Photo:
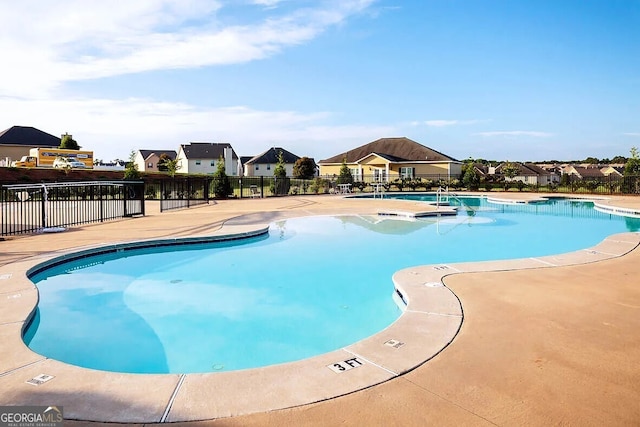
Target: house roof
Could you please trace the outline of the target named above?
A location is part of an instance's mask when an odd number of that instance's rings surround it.
[[[525,163],[524,166],[528,169],[535,173],[537,175],[549,175],[552,173],[551,172],[547,170],[532,163]]]
[[[187,144],[182,144],[181,147],[187,159],[217,159],[224,155],[224,148],[232,148],[232,159],[238,159],[237,155],[229,143],[214,143],[194,142]]]
[[[473,165],[476,171],[484,175],[488,174],[489,167],[486,165],[482,163],[474,162]]]
[[[550,172],[532,163],[513,163],[519,170],[517,176],[531,176],[550,175]],[[504,163],[497,166],[495,170],[496,174],[502,174],[502,170],[505,164]]]
[[[600,169],[593,167],[587,167],[573,166],[572,171],[571,169],[568,173],[574,172],[578,175],[583,178],[588,177],[602,177],[604,176]]]
[[[612,165],[601,168],[600,170],[603,174],[604,175],[615,174],[621,176],[623,176],[624,172],[624,167],[616,166],[610,166]]]
[[[172,160],[176,159],[177,155],[176,151],[172,150],[150,150],[142,149],[140,150],[139,150],[142,156],[145,160],[147,159],[154,154],[155,154],[159,157],[165,154]]]
[[[0,145],[20,145],[34,147],[58,147],[61,142],[61,138],[47,133],[33,127],[17,126],[13,126],[1,132],[0,133]]]
[[[272,147],[266,151],[253,157],[245,163],[248,164],[274,164],[278,162],[278,156],[280,152],[282,152],[283,160],[285,164],[292,164],[296,162],[300,157],[282,148],[278,147]]]
[[[354,163],[372,153],[376,154],[390,161],[397,162],[425,162],[423,161],[457,162],[457,160],[405,137],[395,137],[391,138],[382,138],[319,162],[320,164],[335,163],[341,163],[346,158],[346,163]]]

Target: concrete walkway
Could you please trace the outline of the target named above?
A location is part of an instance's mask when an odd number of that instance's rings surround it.
[[[432,360],[404,375],[361,391],[321,402],[282,410],[189,423],[193,425],[247,426],[282,425],[505,425],[640,425],[640,251],[635,249],[622,256],[583,264],[522,270],[457,274],[443,277],[443,283],[459,297],[464,313],[464,322],[454,341]],[[396,201],[349,200],[334,196],[302,197],[224,201],[209,206],[161,214],[150,205],[147,217],[76,228],[63,233],[11,238],[1,242],[0,266],[7,266],[57,251],[141,239],[195,236],[213,234],[226,222],[239,226],[243,224],[266,224],[279,217],[357,212],[365,215],[381,210],[422,211],[424,204]],[[602,203],[640,210],[640,198],[613,198]],[[0,388],[0,405],[16,404],[11,389]],[[0,360],[7,354],[0,348]],[[77,421],[67,425],[88,424]],[[119,396],[104,396],[116,400]]]

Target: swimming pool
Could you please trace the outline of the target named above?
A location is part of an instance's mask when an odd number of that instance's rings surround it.
[[[204,372],[241,369],[296,360],[335,349],[377,332],[395,320],[400,313],[391,298],[393,272],[409,266],[434,263],[530,257],[572,251],[594,245],[608,235],[623,231],[638,231],[640,221],[596,212],[590,202],[558,200],[527,206],[497,205],[478,198],[467,198],[457,218],[405,220],[367,216],[317,217],[290,219],[272,224],[268,236],[224,244],[152,248],[90,257],[54,267],[31,277],[41,291],[38,311],[24,338],[34,351],[65,362],[98,369],[128,372]],[[230,324],[215,323],[203,315],[213,313],[214,317],[229,320]],[[188,320],[186,324],[177,324],[182,317]]]

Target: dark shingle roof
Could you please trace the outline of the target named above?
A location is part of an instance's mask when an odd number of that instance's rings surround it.
[[[224,148],[233,148],[229,143],[212,143],[192,142],[190,143],[181,145],[186,157],[189,159],[219,159],[221,156],[224,157]],[[232,159],[238,159],[238,157],[233,149],[232,150]]]
[[[353,163],[373,153],[374,153],[386,159],[397,162],[426,161],[457,161],[457,160],[405,137],[396,137],[394,138],[382,138],[319,162],[320,164],[335,163],[341,163],[346,158],[346,163]]]
[[[578,166],[574,166],[574,171],[578,174],[583,178],[589,177],[592,178],[599,177],[603,177],[604,175],[599,168],[587,168]]]
[[[284,163],[289,164],[295,163],[300,157],[282,148],[278,147],[273,147],[260,154],[255,156],[246,162],[246,164],[274,164],[278,162],[278,156],[280,152],[282,152],[283,158]]]
[[[532,163],[525,163],[524,166],[530,170],[536,175],[549,175],[552,173],[551,172]]]
[[[58,147],[61,142],[61,138],[52,135],[32,127],[14,126],[1,132],[0,133],[0,144],[5,145],[21,145],[33,147]]]
[[[145,160],[149,158],[152,154],[155,154],[159,156],[159,157],[165,154],[172,160],[176,159],[177,155],[176,151],[170,150],[150,150],[143,149],[139,150],[142,156]]]
[[[536,166],[531,163],[524,164],[515,162],[513,165],[517,167],[518,171],[517,176],[530,176],[549,175],[549,173],[543,169]],[[506,164],[503,163],[497,166],[495,170],[495,174],[502,174],[503,169]]]

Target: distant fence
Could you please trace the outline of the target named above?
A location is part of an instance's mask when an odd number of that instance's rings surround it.
[[[0,235],[12,235],[45,231],[75,225],[98,222],[144,214],[144,183],[128,181],[97,181],[99,182],[54,183],[6,185],[1,188],[0,197],[1,214],[0,219]]]
[[[210,185],[210,179],[206,177],[198,178],[198,177],[193,178],[166,180],[160,181],[157,187],[148,185],[145,191],[146,196],[155,193],[159,193],[160,207],[161,212],[169,210],[185,208],[209,203]]]
[[[581,178],[569,175],[561,182],[546,185],[528,184],[518,181],[506,181],[493,177],[481,180],[472,188],[468,188],[458,176],[439,175],[422,175],[409,178],[384,181],[377,180],[377,176],[367,175],[353,181],[349,189],[353,193],[373,193],[377,190],[388,192],[402,192],[435,191],[442,187],[449,188],[454,191],[479,191],[483,192],[521,191],[559,193],[608,195],[619,194],[640,194],[640,176],[618,177]],[[338,178],[334,176],[317,177],[312,179],[280,178],[262,176],[254,177],[245,177],[229,176],[230,192],[224,198],[246,199],[293,195],[334,194],[343,192],[338,190]],[[219,196],[215,194],[216,178],[212,176],[195,176],[183,177],[179,176],[171,179],[147,182],[145,189],[145,198],[160,200],[161,211],[183,208],[204,204]]]
[[[109,181],[3,185],[0,194],[0,205],[2,209],[0,217],[0,235],[8,235],[35,232],[49,228],[70,226],[144,214],[145,210],[144,199],[160,200],[160,210],[165,211],[207,204],[216,197],[217,182],[214,176],[180,176],[173,178],[146,181]],[[534,191],[532,192],[589,195],[640,195],[640,176],[584,178],[565,177],[558,183],[539,185],[491,179],[480,180],[473,188],[467,188],[459,177],[443,175],[423,175],[410,178],[379,181],[372,175],[352,181],[349,191],[353,193],[372,193],[377,190],[401,192],[437,191],[441,186],[457,192],[472,190],[490,194],[504,191],[519,192]],[[237,177],[229,176],[230,191],[224,198],[246,199],[293,195],[339,194],[337,176],[318,177],[311,179],[260,177]]]

